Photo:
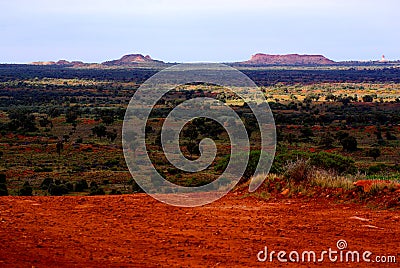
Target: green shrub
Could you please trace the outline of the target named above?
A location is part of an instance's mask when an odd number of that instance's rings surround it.
[[[385,164],[381,164],[383,163],[375,165],[369,167],[367,171],[368,176],[369,175],[372,175],[379,174],[386,171],[391,171],[391,167]]]
[[[337,154],[330,153],[324,152],[318,152],[320,153],[312,154],[310,160],[311,158],[310,164],[317,167],[327,170],[330,170],[335,171],[341,174],[347,173],[352,174],[356,173],[357,170],[353,159]]]

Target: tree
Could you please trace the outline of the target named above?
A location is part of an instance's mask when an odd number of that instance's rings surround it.
[[[78,192],[82,192],[87,189],[88,189],[88,184],[86,180],[82,179],[78,181],[75,184],[75,191]]]
[[[320,145],[325,148],[328,149],[335,147],[333,145],[333,144],[335,140],[334,139],[331,135],[327,134],[325,134],[320,138],[319,145]]]
[[[0,174],[0,183],[6,184],[6,175],[4,174]]]
[[[53,196],[62,196],[63,194],[67,194],[69,191],[68,187],[64,184],[58,184],[60,185],[54,184],[50,184],[49,188],[48,189],[49,194]]]
[[[378,160],[377,159],[381,154],[381,152],[379,148],[372,148],[368,151],[367,155],[371,157],[373,157],[374,161]]]
[[[52,118],[59,117],[57,116],[61,115],[61,111],[57,108],[55,107],[51,107],[53,108],[50,108],[47,112],[48,115]]]
[[[24,181],[26,182],[24,183],[22,188],[19,191],[19,195],[22,196],[32,196],[33,189],[28,181]]]
[[[2,183],[0,183],[0,196],[7,196],[8,194],[8,190],[6,184]]]
[[[8,194],[8,192],[6,182],[6,175],[4,174],[0,174],[0,196],[7,196]]]
[[[101,118],[102,122],[107,125],[112,125],[110,124],[114,123],[114,116],[110,115],[102,115]]]
[[[191,124],[186,127],[188,128],[185,128],[182,132],[183,136],[190,139],[191,140],[195,140],[198,136],[199,135],[197,131],[197,130],[193,124]]]
[[[104,125],[100,124],[101,125],[96,126],[93,128],[92,129],[92,133],[101,139],[102,137],[106,137],[107,133],[107,129]]]
[[[68,123],[72,123],[76,122],[76,121],[78,117],[78,113],[70,108],[70,109],[67,110],[66,115],[66,122]]]
[[[43,117],[39,119],[39,123],[40,127],[46,127],[50,125],[51,127],[53,126],[51,121],[46,117]]]
[[[386,139],[389,140],[397,140],[397,137],[394,135],[388,130],[387,130],[385,134]],[[0,159],[1,157],[1,152],[0,154]]]
[[[10,110],[8,116],[10,120],[8,124],[8,129],[12,131],[31,132],[37,131],[37,128],[35,122],[35,116],[27,111],[28,110],[20,109]]]
[[[341,143],[343,147],[343,150],[348,152],[352,152],[357,150],[357,146],[358,146],[356,138],[352,136],[349,136],[341,140]]]
[[[309,139],[314,136],[312,129],[308,127],[304,127],[306,128],[302,128],[300,131],[301,133],[301,137],[307,140],[311,140]]]
[[[64,136],[63,134],[63,139],[65,142],[69,142],[70,136],[66,134]]]
[[[340,131],[336,133],[335,136],[339,141],[341,141],[346,138],[349,137],[349,133],[342,131]]]
[[[51,178],[48,177],[44,179],[41,184],[40,187],[43,190],[48,190],[50,185],[54,183],[54,180]]]
[[[97,183],[93,183],[93,181],[91,184],[90,191],[89,195],[105,195],[105,192],[103,188],[98,186]]]
[[[191,156],[194,155],[200,155],[199,143],[197,142],[190,141],[186,146],[187,149]]]
[[[107,139],[111,140],[110,141],[110,142],[114,142],[118,135],[117,136],[117,132],[116,129],[113,129],[113,131],[106,131],[106,135]]]
[[[56,150],[59,156],[61,155],[61,151],[63,150],[63,143],[64,142],[61,141],[57,142],[56,146]]]
[[[362,97],[364,103],[365,102],[373,102],[373,96],[369,95],[366,95]]]

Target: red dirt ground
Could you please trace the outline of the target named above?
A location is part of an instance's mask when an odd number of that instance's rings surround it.
[[[257,253],[267,245],[269,251],[296,251],[313,250],[319,254],[323,250],[337,250],[336,242],[341,239],[347,240],[348,250],[369,251],[373,252],[371,259],[378,255],[395,256],[398,263],[390,265],[397,268],[400,261],[400,216],[398,211],[370,209],[356,204],[340,204],[325,200],[286,199],[267,201],[232,193],[218,201],[206,206],[195,208],[177,208],[163,204],[144,194],[117,196],[79,197],[0,197],[0,267],[111,267],[131,266],[136,267],[170,267],[174,266],[211,267],[277,267],[286,265],[277,261],[275,254],[273,263],[267,262],[261,263],[257,261]],[[324,266],[345,267],[388,267],[390,264],[364,263],[329,263],[326,256]],[[313,263],[296,263],[291,266],[310,267]]]

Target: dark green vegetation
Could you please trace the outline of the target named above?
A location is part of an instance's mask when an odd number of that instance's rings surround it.
[[[122,153],[121,138],[121,128],[127,104],[141,83],[157,72],[157,69],[145,68],[82,69],[51,66],[0,65],[0,181],[0,195],[88,195],[117,194],[141,191],[128,172]],[[330,67],[328,68],[263,68],[253,67],[242,70],[262,88],[273,111],[276,123],[278,146],[271,172],[280,176],[300,180],[304,177],[299,168],[306,165],[294,165],[298,161],[305,161],[309,166],[342,176],[372,179],[399,180],[400,142],[400,69],[369,66]],[[215,179],[223,172],[229,159],[230,147],[229,137],[223,127],[211,120],[199,118],[186,125],[181,134],[181,148],[187,159],[199,158],[199,142],[206,137],[215,140],[218,150],[217,157],[209,168],[198,173],[183,172],[170,165],[162,152],[160,134],[163,120],[174,107],[188,99],[207,96],[219,99],[232,106],[243,121],[250,138],[252,152],[249,165],[242,182],[248,180],[254,172],[260,152],[260,137],[257,124],[249,108],[232,92],[211,85],[191,84],[170,92],[154,108],[146,128],[147,147],[151,159],[159,172],[170,181],[185,186],[204,185]]]

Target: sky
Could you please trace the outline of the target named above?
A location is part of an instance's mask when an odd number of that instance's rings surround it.
[[[231,62],[247,60],[255,53],[278,54],[321,54],[336,61],[351,60],[378,60],[384,54],[388,60],[400,60],[400,21],[397,16],[400,9],[400,1],[396,0],[197,0],[22,0],[8,1],[0,1],[0,63],[25,63],[35,61],[80,60],[86,62],[100,62],[117,59],[126,54],[141,53],[166,62]]]

